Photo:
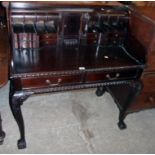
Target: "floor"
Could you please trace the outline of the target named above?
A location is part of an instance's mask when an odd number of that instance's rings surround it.
[[[24,104],[22,107],[25,123],[26,132],[27,148],[23,150],[17,150],[16,141],[19,137],[18,128],[13,118],[9,108],[8,99],[8,92],[9,84],[2,89],[0,89],[0,106],[3,123],[3,127],[6,133],[6,137],[4,143],[0,148],[0,153],[74,153],[114,153],[155,153],[155,110],[148,110],[141,112],[128,115],[125,121],[128,127],[126,130],[119,130],[117,126],[118,116],[118,109],[110,95],[106,93],[101,97],[97,97],[95,94],[95,89],[89,89],[85,90],[51,94],[30,97]]]

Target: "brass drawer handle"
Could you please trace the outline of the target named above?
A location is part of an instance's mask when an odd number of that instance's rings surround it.
[[[47,82],[45,83],[51,86],[55,86],[59,85],[62,81],[61,77],[60,79],[59,77],[56,84],[52,84],[50,80],[48,79],[44,82]]]
[[[107,78],[111,80],[118,79],[116,78],[120,77],[120,74],[118,73],[116,73],[115,77],[111,77],[111,75],[109,74],[106,75],[106,79]]]
[[[60,83],[62,82],[62,79],[60,78],[59,77],[57,82]]]

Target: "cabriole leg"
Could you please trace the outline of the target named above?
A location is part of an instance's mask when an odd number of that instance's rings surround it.
[[[22,114],[21,110],[21,106],[15,98],[14,96],[10,96],[10,102],[9,100],[10,104],[10,107],[14,117],[18,125],[20,133],[20,139],[18,140],[18,144],[17,144],[19,149],[27,148],[26,147],[25,134],[24,123]]]
[[[23,149],[26,148],[25,133],[24,122],[21,109],[21,106],[26,99],[27,99],[29,95],[27,95],[23,93],[16,93],[14,90],[14,88],[12,82],[10,84],[10,88],[9,101],[10,107],[13,115],[16,121],[19,128],[20,134],[20,138],[17,143],[19,149]]]

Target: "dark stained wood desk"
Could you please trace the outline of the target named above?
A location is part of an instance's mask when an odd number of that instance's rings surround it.
[[[125,129],[126,127],[124,120],[128,113],[127,112],[128,108],[142,90],[142,83],[140,78],[145,66],[146,60],[146,50],[143,45],[130,32],[132,28],[129,26],[130,21],[128,8],[118,3],[106,2],[50,2],[4,2],[7,12],[9,32],[11,48],[10,51],[11,55],[9,73],[10,86],[9,101],[11,110],[19,128],[20,134],[20,138],[18,141],[18,148],[23,150],[26,146],[24,122],[21,110],[21,106],[26,99],[32,95],[39,94],[57,92],[88,88],[97,88],[96,95],[99,96],[103,95],[105,91],[111,93],[120,111],[118,125],[119,129]],[[122,97],[121,93],[115,89],[112,90],[111,87],[118,88],[119,90],[123,90],[126,95]]]

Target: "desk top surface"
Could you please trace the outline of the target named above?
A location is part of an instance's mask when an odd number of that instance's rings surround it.
[[[120,47],[110,47],[88,46],[82,46],[75,48],[68,48],[52,46],[48,46],[39,50],[35,50],[31,51],[27,50],[15,51],[14,54],[14,68],[15,74],[30,73],[46,72],[59,71],[65,71],[80,70],[81,68],[86,70],[93,69],[110,69],[124,67],[130,67],[138,65],[138,63],[129,56],[128,55],[124,49]]]

